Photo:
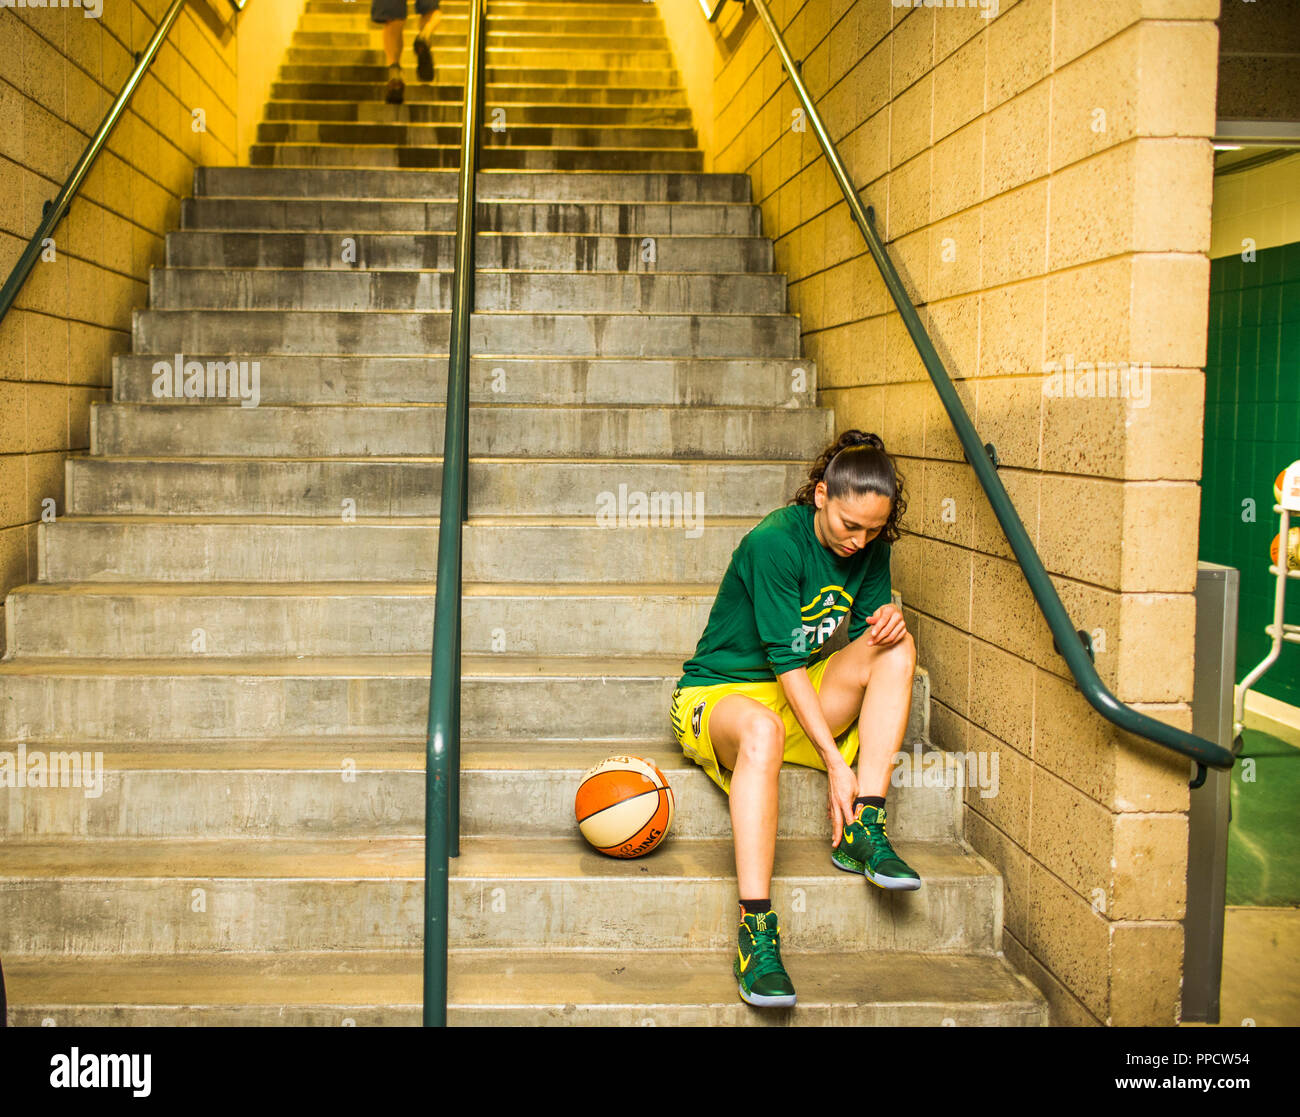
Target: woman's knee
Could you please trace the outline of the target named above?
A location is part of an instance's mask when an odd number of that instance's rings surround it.
[[[910,687],[916,666],[916,648],[911,634],[906,632],[899,640],[887,647],[873,646],[869,648],[861,665],[862,669],[860,684],[865,690],[873,684],[879,685],[882,680],[896,681],[898,685]]]
[[[848,647],[854,654],[851,662],[856,671],[856,681],[859,689],[866,689],[874,678],[878,678],[884,669],[885,674],[894,671],[910,679],[915,671],[917,657],[915,643],[911,633],[905,631],[902,637],[893,644],[886,646],[867,644],[868,634],[864,633]]]
[[[773,711],[767,710],[753,714],[747,718],[742,730],[738,752],[738,764],[742,761],[748,765],[766,768],[779,768],[783,758],[785,739],[785,730],[783,720]]]

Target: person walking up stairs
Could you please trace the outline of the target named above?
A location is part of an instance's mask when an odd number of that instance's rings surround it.
[[[371,18],[373,22],[382,24],[384,29],[384,47],[388,70],[388,82],[385,95],[388,104],[403,104],[405,83],[402,78],[400,62],[404,26],[407,15],[407,0],[371,0]],[[422,82],[433,82],[435,73],[432,48],[433,36],[442,17],[439,0],[413,0],[421,21],[413,41],[413,49],[417,62],[417,75]]]

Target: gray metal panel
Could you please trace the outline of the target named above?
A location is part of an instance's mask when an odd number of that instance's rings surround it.
[[[1219,1022],[1231,772],[1209,769],[1204,786],[1190,791],[1187,895],[1182,1005],[1182,1020],[1212,1023]],[[1240,573],[1234,568],[1199,562],[1195,595],[1197,609],[1192,733],[1231,748]]]

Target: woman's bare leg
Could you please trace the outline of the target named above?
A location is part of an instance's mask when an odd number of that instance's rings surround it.
[[[720,699],[709,714],[709,735],[720,764],[731,770],[730,807],[740,897],[754,899],[769,897],[774,860],[778,809],[778,779],[784,751],[784,726],[781,718],[762,703],[743,695],[733,694]]]
[[[388,66],[396,65],[400,59],[405,21],[405,19],[386,22],[383,27],[383,42]],[[442,14],[439,8],[427,13],[421,13],[418,32],[427,38],[433,34],[442,18]],[[432,20],[433,26],[428,26]]]
[[[780,717],[764,705],[744,695],[731,694],[717,702],[709,716],[709,733],[719,764],[731,770],[730,807],[740,897],[769,898],[774,861],[778,808],[778,779],[784,751],[784,725]],[[908,718],[915,665],[915,645],[909,633],[889,648],[867,644],[865,633],[834,656],[822,677],[819,699],[830,730],[835,736],[859,719],[858,795],[884,796],[889,786],[893,759],[902,743]]]
[[[835,654],[824,672],[819,693],[819,700],[831,731],[837,735],[857,718],[859,723],[858,796],[884,796],[890,785],[894,757],[902,745],[909,715],[916,658],[915,646],[910,634],[888,647],[867,644],[865,633]]]
[[[440,9],[434,9],[433,11],[421,14],[420,21],[419,33],[427,39],[435,32],[438,24],[442,18],[442,13]],[[432,26],[429,25],[432,20]]]
[[[397,64],[400,58],[403,36],[404,20],[393,20],[385,23],[383,27],[383,41],[387,63],[390,66]]]

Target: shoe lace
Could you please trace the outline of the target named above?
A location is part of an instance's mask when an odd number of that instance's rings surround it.
[[[763,929],[751,929],[751,947],[755,977],[783,968],[780,957],[780,938],[779,931]]]
[[[879,821],[867,821],[860,816],[858,822],[866,832],[872,848],[871,859],[873,864],[888,858],[893,858],[897,856],[890,842],[885,828],[886,823]]]

